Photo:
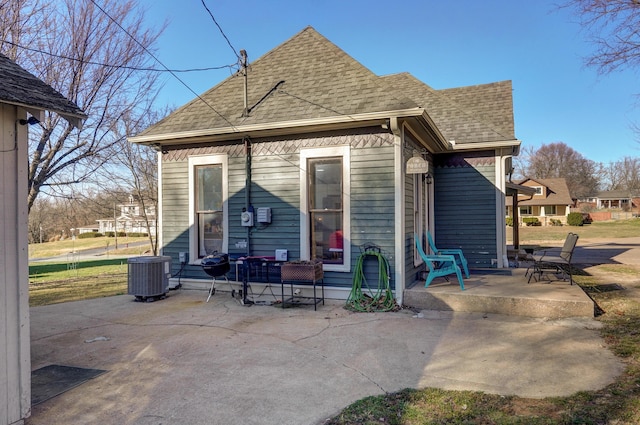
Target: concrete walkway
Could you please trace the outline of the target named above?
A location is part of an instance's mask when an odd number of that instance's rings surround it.
[[[624,365],[605,348],[597,330],[599,322],[591,319],[550,320],[485,314],[442,312],[353,313],[343,309],[343,302],[329,302],[315,313],[311,307],[283,309],[272,306],[241,306],[227,293],[217,292],[208,304],[206,291],[172,290],[169,298],[151,303],[136,303],[130,295],[31,308],[32,370],[51,364],[101,369],[109,372],[34,407],[26,424],[202,424],[319,424],[362,397],[408,388],[435,387],[529,397],[562,396],[606,386],[623,371]]]

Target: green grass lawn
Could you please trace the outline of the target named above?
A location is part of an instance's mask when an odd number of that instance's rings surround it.
[[[105,254],[108,249],[110,254],[118,255],[135,254],[141,254],[146,251],[149,250],[150,246],[148,238],[140,237],[118,237],[117,242],[118,250],[113,251],[116,245],[115,237],[104,237],[82,239],[76,238],[75,240],[69,239],[63,241],[47,242],[40,244],[29,244],[29,258],[43,258],[68,254],[88,249],[104,249]],[[133,248],[128,246],[134,244],[144,243],[144,246]]]
[[[32,263],[29,267],[29,300],[30,306],[36,306],[123,294],[127,294],[127,259],[104,259],[87,261],[54,263]]]
[[[566,237],[567,233],[572,232],[578,234],[581,240],[587,239],[604,238],[615,238],[640,237],[640,219],[625,220],[601,222],[594,222],[591,224],[580,226],[521,226],[519,229],[519,238],[521,244],[534,243],[541,241],[563,241]],[[507,239],[508,243],[512,243],[513,227],[507,227]]]

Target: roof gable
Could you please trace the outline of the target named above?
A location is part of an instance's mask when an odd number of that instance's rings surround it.
[[[565,178],[534,179],[530,178],[524,180],[519,184],[526,186],[543,186],[547,188],[545,197],[534,196],[531,200],[528,199],[518,202],[522,205],[569,205],[573,202]]]
[[[289,40],[259,58],[248,67],[248,107],[250,111],[247,117],[242,116],[244,108],[244,79],[242,73],[236,73],[145,131],[141,135],[173,133],[213,128],[290,121],[413,108],[415,104],[407,99],[399,99],[382,84],[377,76],[324,37],[311,27],[307,27]]]
[[[46,110],[58,113],[73,124],[79,126],[81,120],[87,117],[81,109],[47,84],[24,69],[4,55],[0,54],[0,102],[21,106],[29,110]]]

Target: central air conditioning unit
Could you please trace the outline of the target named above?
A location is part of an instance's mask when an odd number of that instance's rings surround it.
[[[133,257],[128,259],[128,294],[133,295],[140,300],[145,300],[149,298],[161,297],[167,294],[169,290],[169,282],[171,267],[171,256],[144,256],[142,257]]]

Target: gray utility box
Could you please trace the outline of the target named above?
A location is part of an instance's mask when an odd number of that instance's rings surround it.
[[[142,298],[162,296],[168,293],[169,289],[169,281],[171,266],[171,256],[142,256],[140,257],[133,257],[128,259],[128,294],[136,296],[138,298]]]

